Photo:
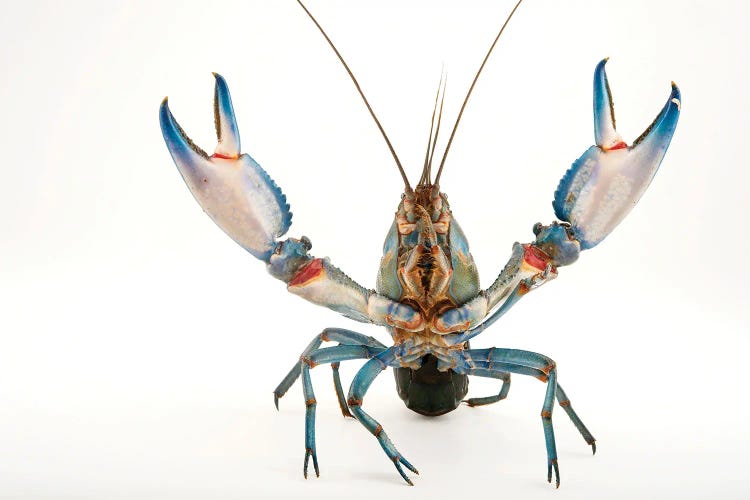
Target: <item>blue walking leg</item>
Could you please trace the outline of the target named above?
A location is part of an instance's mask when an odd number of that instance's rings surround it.
[[[319,468],[317,458],[315,436],[315,431],[316,401],[308,367],[303,362],[301,367],[303,390],[306,408],[305,417],[305,455],[303,469],[303,475],[307,480],[309,460],[312,456],[316,477],[319,477]]]
[[[553,361],[548,357],[528,351],[509,349],[493,348],[486,349],[471,349],[457,352],[458,361],[464,369],[487,370],[494,372],[508,372],[531,376],[547,383],[549,371],[555,366]],[[478,376],[486,376],[480,372]]]
[[[331,364],[333,375],[334,386],[339,406],[344,417],[354,418],[350,412],[347,405],[346,400],[340,378],[339,369],[340,365],[339,361]]]
[[[306,407],[305,422],[305,456],[303,468],[304,477],[307,478],[309,460],[312,456],[315,473],[319,478],[319,469],[316,450],[315,433],[316,400],[309,372],[311,368],[323,363],[338,363],[345,360],[370,358],[384,349],[364,346],[343,345],[329,348],[318,349],[312,352],[307,356],[303,356],[300,363],[300,370],[302,377],[303,393]]]
[[[586,427],[573,409],[567,396],[558,383],[556,396],[559,403],[584,439],[592,447],[592,451],[595,455],[596,449],[595,439]],[[499,350],[494,349],[483,350],[487,356],[481,357],[477,354],[472,354],[472,359],[475,364],[488,367],[491,373],[504,373],[497,370],[496,361],[501,359],[502,354],[496,352]],[[541,359],[536,368],[525,366],[518,368],[543,381],[547,380],[546,368],[542,365],[548,361]],[[474,374],[494,378],[501,378],[494,375],[470,371],[469,374]],[[512,353],[514,350],[504,350]],[[494,402],[490,396],[489,402]],[[503,399],[499,396],[496,400]]]
[[[506,398],[510,388],[511,377],[510,373],[498,371],[494,371],[482,369],[477,369],[468,371],[468,375],[473,375],[502,380],[503,384],[499,393],[495,395],[486,397],[478,397],[470,398],[464,401],[466,403],[471,407],[487,405],[495,403]]]
[[[457,370],[464,373],[469,373],[473,370],[482,369],[493,371],[500,371],[530,375],[548,383],[541,414],[547,452],[548,482],[551,482],[553,470],[558,488],[560,483],[560,478],[554,434],[551,417],[557,388],[556,379],[556,365],[551,359],[543,355],[528,351],[492,348],[490,349],[474,349],[456,352]]]
[[[586,427],[573,409],[569,399],[563,390],[563,389],[558,382],[557,389],[557,399],[559,404],[564,410],[579,432],[586,442],[588,444],[592,447],[592,453],[596,454],[596,440]]]
[[[357,420],[370,432],[374,435],[387,455],[393,462],[400,475],[409,485],[413,486],[411,479],[406,475],[401,466],[405,467],[416,474],[419,474],[416,468],[409,463],[398,451],[389,438],[381,425],[362,409],[363,397],[376,377],[396,359],[392,348],[382,352],[368,361],[359,371],[352,382],[349,392],[348,405]]]
[[[550,483],[552,479],[552,472],[554,467],[556,483],[556,488],[559,488],[560,482],[560,478],[555,439],[552,421],[552,414],[557,386],[556,381],[556,369],[552,368],[550,372],[547,384],[547,388],[541,414],[548,457],[548,468],[547,479]]]
[[[320,334],[316,335],[300,356],[307,356],[318,348],[325,341],[338,342],[342,345],[362,345],[373,347],[385,348],[384,345],[372,337],[348,330],[339,328],[326,328]],[[277,409],[279,400],[288,390],[294,383],[301,374],[301,370],[299,362],[297,361],[274,391],[274,403]],[[351,416],[347,409],[338,371],[338,364],[332,364],[334,381],[334,386],[337,392],[337,396],[342,412],[346,416]]]

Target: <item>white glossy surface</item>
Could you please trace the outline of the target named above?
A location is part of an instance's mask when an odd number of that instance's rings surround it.
[[[282,233],[283,223],[283,208],[278,199],[277,195],[258,165],[247,155],[242,155],[238,160],[215,158],[187,164],[179,162],[178,167],[185,181],[196,200],[214,222],[242,247],[261,254],[272,248],[276,237]]]
[[[316,277],[298,285],[290,285],[286,288],[292,293],[313,303],[333,309],[358,321],[367,322],[371,321],[368,312],[368,304],[366,292],[350,280],[342,279],[340,272],[333,272],[329,264],[325,263],[320,272]]]

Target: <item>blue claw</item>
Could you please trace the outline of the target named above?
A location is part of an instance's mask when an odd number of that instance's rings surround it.
[[[609,58],[605,58],[596,66],[594,78],[594,118],[595,140],[596,145],[609,149],[622,142],[622,137],[616,132],[614,109],[611,92],[606,74],[605,65]]]
[[[200,164],[208,159],[208,155],[188,138],[174,118],[168,106],[168,99],[166,96],[161,104],[159,112],[160,123],[164,139],[172,157],[177,165],[196,165]]]
[[[217,73],[213,73],[215,80],[214,109],[216,131],[218,143],[213,156],[227,158],[237,158],[240,154],[240,136],[233,109],[231,98],[227,84],[223,77]]]
[[[675,130],[680,111],[681,97],[678,87],[673,82],[671,93],[661,112],[641,136],[631,146],[627,146],[616,132],[612,101],[604,67],[606,59],[596,67],[594,79],[594,116],[596,145],[588,149],[572,166],[559,183],[553,203],[556,216],[561,220],[571,222],[571,232],[580,243],[582,249],[592,248],[605,238],[624,218],[635,205],[650,184],[665,154]]]
[[[191,192],[203,209],[220,228],[255,257],[267,262],[276,247],[276,239],[286,233],[291,224],[291,213],[285,197],[279,188],[266,172],[248,154],[240,154],[240,139],[228,88],[223,78],[214,73],[216,79],[215,92],[215,118],[218,143],[214,154],[210,156],[192,142],[172,116],[166,97],[160,107],[160,124],[166,144],[179,171]]]

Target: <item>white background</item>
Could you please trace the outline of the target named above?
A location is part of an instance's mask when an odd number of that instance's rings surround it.
[[[166,499],[503,497],[512,494],[528,498],[746,498],[750,411],[748,403],[748,161],[748,8],[744,2],[529,1],[522,5],[485,69],[456,136],[442,184],[479,264],[483,287],[489,285],[508,258],[512,241],[530,241],[533,222],[553,220],[550,202],[559,177],[592,142],[591,79],[595,64],[606,55],[621,134],[631,142],[650,123],[668,96],[670,79],[678,82],[683,94],[682,118],[661,170],[637,208],[607,240],[520,304],[473,345],[522,348],[545,353],[557,361],[561,381],[600,445],[594,458],[560,409],[554,412],[563,485],[557,492],[548,484],[540,414],[544,385],[516,376],[508,400],[491,407],[459,410],[436,420],[410,413],[396,396],[391,373],[379,377],[364,405],[385,427],[403,454],[422,471],[413,488],[405,486],[373,438],[355,421],[341,419],[326,366],[315,370],[321,478],[302,479],[304,407],[298,385],[274,409],[271,392],[315,333],[327,326],[351,327],[388,341],[386,332],[351,322],[293,297],[200,211],[176,171],[161,138],[156,109],[166,93],[176,117],[198,144],[213,150],[212,71],[223,73],[230,85],[245,149],[283,186],[295,215],[290,235],[311,237],[314,255],[327,256],[363,285],[373,288],[381,244],[402,190],[392,159],[341,66],[295,1],[281,2],[4,2],[0,26],[0,145],[4,155],[0,173],[0,498]],[[512,2],[354,2],[308,1],[354,70],[413,179],[418,177],[440,65],[449,72],[445,124],[452,122],[474,72]],[[494,382],[472,381],[471,395],[486,395],[499,389]],[[359,363],[351,361],[342,371],[347,384]]]

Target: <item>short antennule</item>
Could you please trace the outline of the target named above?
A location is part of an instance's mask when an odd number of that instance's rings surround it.
[[[476,83],[483,69],[493,50],[504,30],[523,0],[519,0],[508,16],[494,40],[483,60],[473,80],[461,107],[444,152],[434,183],[434,185],[439,187],[439,182],[448,153],[459,124],[461,118],[470,96]]]
[[[319,30],[330,46],[344,67],[353,82],[363,101],[375,122],[383,137],[396,163],[405,185],[405,192],[408,194],[413,194],[413,190],[410,185],[407,177],[400,161],[389,139],[362,90],[354,75],[345,61],[335,46],[322,27],[302,2],[301,0],[296,0]]]
[[[426,186],[431,184],[431,170],[432,160],[439,132],[445,94],[445,86],[447,82],[447,75],[441,70],[441,76],[438,88],[436,93],[433,111],[432,113],[430,130],[427,145],[425,156],[423,169],[418,186]],[[439,113],[438,111],[438,100],[440,103]],[[437,124],[434,122],[437,114]],[[441,89],[442,91],[442,99],[441,96]]]
[[[432,166],[437,140],[439,134],[441,122],[443,111],[444,100],[446,91],[447,81],[447,73],[446,73],[443,85],[443,89],[438,116],[435,135],[433,141],[430,152],[430,156],[428,164],[428,182],[430,182]]]

